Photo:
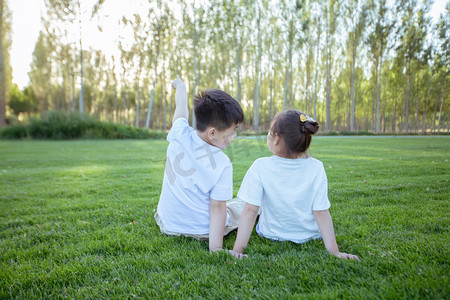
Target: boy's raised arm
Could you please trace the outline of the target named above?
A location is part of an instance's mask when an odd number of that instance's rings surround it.
[[[175,100],[176,106],[173,119],[173,123],[176,119],[180,118],[183,118],[187,120],[189,116],[188,101],[187,95],[186,86],[177,74],[177,79],[175,79],[172,83],[172,87],[177,90],[176,91],[175,96]]]

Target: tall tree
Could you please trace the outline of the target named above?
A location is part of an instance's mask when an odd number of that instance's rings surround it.
[[[261,66],[262,47],[261,28],[261,9],[259,1],[257,0],[255,7],[256,22],[257,38],[257,46],[256,69],[256,78],[254,98],[254,118],[253,122],[255,132],[259,131],[260,98]]]
[[[149,35],[150,30],[147,23],[142,20],[139,14],[134,14],[133,19],[128,22],[131,26],[133,30],[134,40],[131,50],[131,54],[133,57],[135,69],[134,72],[135,76],[134,81],[134,85],[136,93],[136,108],[135,127],[139,127],[139,121],[141,88],[142,77],[143,69],[145,65],[145,60],[147,56],[145,55],[146,49],[148,43],[147,39]]]
[[[450,73],[449,69],[450,59],[450,19],[450,3],[447,3],[446,8],[445,16],[441,15],[438,23],[436,26],[436,31],[439,37],[438,42],[439,42],[436,56],[437,62],[437,66],[440,71],[442,79],[442,91],[440,104],[439,108],[438,129],[438,134],[441,129],[441,123],[443,112],[444,105],[446,97],[446,83],[448,79]]]
[[[113,92],[114,110],[114,117],[113,119],[115,124],[118,122],[118,104],[117,89],[118,83],[116,71],[116,65],[115,58],[113,55],[111,58],[111,71],[107,73],[111,78],[110,80],[113,84],[112,88]]]
[[[305,63],[306,75],[305,98],[305,108],[304,112],[307,114],[310,114],[309,110],[311,109],[308,107],[311,93],[310,89],[313,65],[314,61],[314,46],[315,46],[313,37],[314,33],[311,29],[307,31],[307,36],[306,41],[307,51]],[[318,26],[317,22],[319,18],[314,18],[313,20],[314,24],[311,25],[315,26],[314,25]]]
[[[326,65],[326,131],[331,131],[331,81],[332,57],[332,53],[335,41],[335,37],[334,36],[336,32],[338,24],[338,19],[340,7],[340,3],[339,0],[329,0],[329,2],[324,5],[324,10],[326,19],[325,22],[325,32],[326,36],[325,43],[326,59],[325,57]]]
[[[317,17],[316,20],[317,31],[316,40],[316,46],[315,66],[314,87],[313,110],[313,113],[314,119],[317,119],[316,109],[317,103],[317,88],[318,82],[317,84],[319,67],[320,44],[321,28],[320,17]],[[328,92],[327,94],[327,104],[329,99],[328,96]],[[328,91],[328,87],[327,90]]]
[[[351,120],[350,131],[353,132],[354,130],[355,116],[355,70],[357,55],[357,51],[363,36],[364,31],[366,23],[367,12],[367,8],[358,0],[352,0],[347,8],[350,16],[351,22],[351,26],[352,30],[349,35],[350,42],[352,54],[351,59],[352,59],[351,78],[351,114],[350,118]]]
[[[380,133],[380,119],[381,97],[382,75],[384,53],[388,47],[388,39],[393,27],[393,21],[389,19],[388,11],[387,0],[381,0],[379,1],[373,1],[370,5],[374,14],[373,18],[375,19],[375,26],[373,32],[368,37],[368,41],[375,65],[375,86],[376,106],[375,129],[376,133]]]
[[[122,120],[123,124],[128,124],[129,104],[129,79],[131,75],[132,71],[132,63],[133,55],[132,51],[126,49],[122,42],[119,42],[120,57],[121,71],[121,84],[122,116]],[[124,23],[128,22],[124,19]]]
[[[11,69],[9,61],[9,55],[11,44],[11,14],[5,0],[0,0],[0,127],[6,126],[6,106],[8,94],[9,89],[11,85]]]
[[[194,0],[192,6],[193,13],[193,17],[191,21],[193,26],[191,26],[192,30],[191,32],[192,36],[193,66],[193,86],[192,91],[193,95],[192,98],[195,98],[198,80],[198,70],[199,52],[198,50],[201,37],[201,31],[203,20],[202,15],[205,13],[202,6],[200,4],[197,8],[197,1]],[[196,128],[196,123],[194,110],[194,106],[192,106],[192,124],[193,128]]]
[[[84,100],[83,98],[84,94],[83,90],[84,84],[83,77],[84,73],[83,66],[83,53],[84,55],[82,39],[83,23],[92,19],[99,11],[105,0],[96,0],[94,4],[90,7],[86,6],[86,1],[76,0],[45,0],[45,4],[47,9],[47,13],[46,17],[51,27],[49,32],[57,35],[56,38],[57,43],[67,39],[66,33],[74,28],[78,27],[79,67],[80,90],[79,95],[79,108],[80,112],[84,112]]]
[[[272,121],[275,111],[276,107],[273,107],[277,104],[274,103],[275,97],[277,78],[277,71],[279,67],[281,58],[280,55],[282,49],[281,36],[281,29],[277,21],[278,20],[276,16],[272,15],[269,21],[268,30],[268,34],[265,35],[265,47],[267,50],[267,54],[269,62],[267,71],[269,79],[269,106],[268,119]]]
[[[32,57],[31,69],[29,73],[30,83],[34,93],[39,103],[39,111],[42,115],[49,107],[49,101],[51,90],[51,82],[52,66],[50,58],[53,52],[53,43],[51,38],[42,30],[40,33],[33,52]]]
[[[401,34],[402,42],[399,48],[400,55],[404,58],[406,65],[406,71],[407,81],[405,105],[405,125],[406,133],[409,133],[409,110],[411,94],[411,80],[414,75],[411,67],[413,60],[417,59],[419,54],[422,49],[426,35],[426,28],[422,27],[426,21],[424,14],[429,1],[426,1],[418,11],[417,6],[417,1],[413,0],[409,1],[404,0],[400,0],[399,6],[401,6],[404,12],[402,16],[402,21]]]
[[[168,31],[170,23],[169,22],[171,16],[168,14],[169,10],[167,2],[163,4],[161,0],[158,0],[156,4],[157,6],[150,10],[148,14],[148,18],[150,25],[151,40],[149,41],[148,54],[149,65],[153,70],[153,81],[146,121],[146,128],[148,129],[150,125],[150,121],[153,103],[155,98],[156,86],[161,72],[160,67],[162,65],[161,58],[161,51],[163,50],[164,46],[163,42]]]
[[[229,40],[230,44],[234,45],[234,52],[235,56],[234,61],[235,70],[236,90],[236,94],[235,99],[240,103],[242,98],[241,75],[241,69],[243,57],[243,50],[247,44],[247,40],[245,36],[246,32],[245,23],[245,13],[247,6],[246,0],[233,0],[231,1],[224,1],[224,6],[227,13],[227,27],[232,29],[232,33]]]
[[[291,83],[292,71],[292,59],[293,51],[295,40],[296,30],[295,9],[289,1],[283,2],[284,6],[282,12],[283,17],[284,21],[284,25],[286,36],[286,40],[287,44],[286,49],[286,61],[285,82],[283,104],[283,111],[288,108],[288,100],[289,84]]]

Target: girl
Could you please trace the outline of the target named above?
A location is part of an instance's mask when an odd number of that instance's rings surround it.
[[[311,239],[322,238],[327,250],[339,258],[360,260],[357,256],[340,252],[336,242],[332,220],[328,209],[330,205],[327,194],[327,177],[322,163],[306,154],[311,142],[311,135],[318,131],[319,125],[315,120],[296,110],[289,110],[277,114],[272,123],[267,139],[267,146],[274,156],[257,159],[249,169],[245,176],[237,196],[246,202],[245,206],[240,217],[237,237],[231,254],[236,257],[245,257],[243,251],[247,244],[261,205],[261,214],[256,229],[258,235],[274,240],[284,241],[288,240],[297,243],[303,243]]]

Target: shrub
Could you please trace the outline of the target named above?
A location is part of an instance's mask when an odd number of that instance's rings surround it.
[[[95,117],[76,112],[49,111],[39,119],[33,119],[25,124],[9,126],[0,131],[0,137],[4,138],[15,139],[29,138],[38,139],[51,139],[55,140],[83,138],[90,139],[136,139],[159,138],[165,138],[166,134],[164,131],[158,131],[148,130],[141,128],[137,128],[120,124],[109,123],[100,121]]]
[[[22,139],[27,137],[27,129],[25,126],[21,125],[12,125],[5,128],[0,131],[0,137],[10,139]]]

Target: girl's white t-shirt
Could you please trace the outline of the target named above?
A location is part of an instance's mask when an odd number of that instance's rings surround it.
[[[167,137],[168,142],[167,155],[162,189],[158,205],[157,212],[164,225],[165,229],[169,231],[186,234],[209,234],[209,211],[210,199],[225,201],[232,199],[233,194],[232,165],[229,159],[222,150],[203,141],[184,118],[179,118],[174,123]]]
[[[257,159],[249,169],[246,174],[239,190],[237,197],[252,205],[263,207],[256,230],[259,235],[274,240],[287,240],[299,243],[303,243],[310,239],[320,238],[320,232],[312,211],[327,210],[330,206],[327,190],[327,177],[322,162],[311,157],[295,159],[288,159],[273,155],[275,156]]]

